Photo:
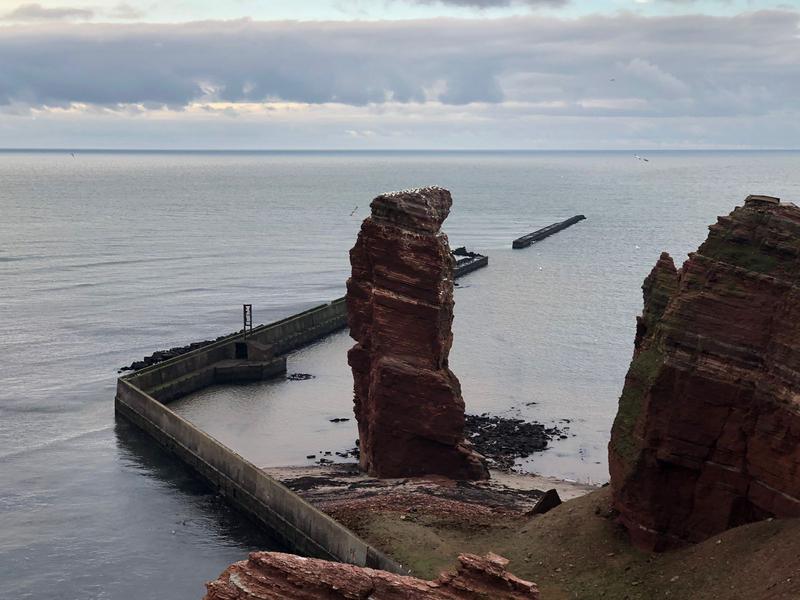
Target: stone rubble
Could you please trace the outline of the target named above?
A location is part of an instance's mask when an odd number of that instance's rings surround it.
[[[207,583],[206,600],[400,600],[536,600],[540,598],[537,586],[533,583],[517,578],[506,570],[508,560],[491,553],[483,557],[470,554],[460,554],[457,572],[443,573],[436,581],[428,581],[369,568],[275,552],[252,552],[248,560],[235,563],[225,570],[217,580]]]

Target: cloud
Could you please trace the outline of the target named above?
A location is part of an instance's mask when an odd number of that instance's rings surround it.
[[[560,8],[569,4],[571,0],[411,0],[416,4],[439,4],[449,6],[484,9],[508,7],[514,5],[524,5],[536,8]]]
[[[630,115],[568,115],[542,114],[542,106],[507,102],[502,104],[448,105],[433,103],[388,103],[365,107],[342,105],[271,105],[266,112],[260,106],[236,104],[236,109],[222,105],[192,105],[181,111],[134,109],[121,110],[79,108],[61,109],[29,109],[29,116],[5,116],[0,107],[0,147],[145,148],[203,149],[282,148],[304,149],[375,148],[556,149],[636,148],[793,147],[800,138],[800,115],[797,111],[749,117],[721,116],[710,119],[703,117],[667,117],[653,118]]]
[[[372,107],[406,105],[418,107],[433,106],[525,106],[528,114],[554,116],[665,117],[712,117],[765,114],[778,111],[795,111],[800,91],[800,15],[792,11],[770,11],[727,17],[696,16],[646,17],[629,14],[562,19],[531,16],[502,19],[446,19],[370,22],[254,22],[250,20],[180,24],[9,26],[0,29],[0,105],[40,107],[94,106],[126,111],[130,105],[144,112],[164,107],[180,112],[198,103],[244,104],[251,103]],[[351,126],[352,131],[374,128]]]
[[[637,78],[645,84],[650,84],[654,87],[668,94],[672,94],[677,95],[689,93],[689,86],[675,76],[665,71],[656,65],[646,60],[639,58],[635,58],[621,67],[621,71],[634,78]]]
[[[125,20],[135,20],[143,18],[145,14],[144,12],[129,4],[123,2],[116,5],[104,13],[107,16],[114,19]]]
[[[46,8],[39,4],[35,3],[23,4],[4,16],[3,20],[19,22],[64,21],[75,20],[91,20],[94,16],[94,11],[89,9],[64,7],[60,8]]]

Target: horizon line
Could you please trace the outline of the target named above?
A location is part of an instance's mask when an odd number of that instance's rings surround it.
[[[67,153],[86,152],[92,153],[109,152],[125,153],[123,152],[206,153],[351,153],[369,152],[392,153],[522,153],[549,152],[685,152],[799,152],[800,148],[767,147],[763,148],[722,147],[718,148],[573,148],[504,149],[482,148],[463,149],[443,148],[403,148],[399,149],[387,148],[362,149],[346,148],[323,149],[319,148],[294,148],[290,149],[270,148],[145,148],[45,147],[0,147],[0,153],[21,152],[63,152]]]

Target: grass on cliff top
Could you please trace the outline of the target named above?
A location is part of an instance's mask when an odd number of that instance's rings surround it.
[[[543,516],[530,517],[502,515],[485,522],[463,522],[454,517],[445,518],[420,515],[402,515],[395,512],[364,514],[354,526],[366,539],[411,568],[416,576],[434,579],[440,571],[453,568],[458,554],[464,552],[483,554],[491,550],[510,559],[509,569],[513,574],[538,583],[543,600],[596,600],[600,598],[616,600],[650,600],[662,598],[685,600],[797,600],[800,595],[800,519],[766,521],[736,528],[697,545],[664,554],[653,554],[637,551],[630,546],[624,533],[610,518],[610,489],[605,488],[567,502]]]
[[[703,255],[716,260],[734,265],[745,269],[763,274],[770,274],[777,267],[779,262],[777,258],[766,253],[762,248],[751,245],[737,243],[724,239],[711,237],[701,247]]]

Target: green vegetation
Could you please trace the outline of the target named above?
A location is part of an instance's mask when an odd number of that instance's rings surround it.
[[[724,238],[713,237],[707,240],[701,249],[703,255],[713,259],[752,271],[764,274],[769,274],[777,267],[779,262],[777,258],[766,253],[764,247],[758,247],[748,244],[737,243]]]
[[[613,425],[612,434],[614,448],[619,455],[627,460],[634,460],[636,447],[633,440],[633,431],[640,414],[645,394],[655,381],[664,359],[663,353],[654,345],[638,353],[632,360],[619,403],[618,412]]]
[[[481,554],[491,551],[510,559],[509,571],[515,575],[538,584],[543,600],[652,600],[657,598],[703,600],[731,600],[745,598],[764,600],[797,600],[800,596],[797,557],[800,553],[800,519],[778,519],[751,524],[728,531],[696,545],[662,554],[645,553],[631,547],[624,532],[614,522],[610,499],[610,488],[606,487],[563,504],[545,515],[534,517],[496,513],[483,517],[471,515],[445,517],[418,513],[409,518],[391,511],[362,513],[359,533],[372,543],[412,569],[416,577],[432,578],[456,565],[456,556],[462,552]]]

